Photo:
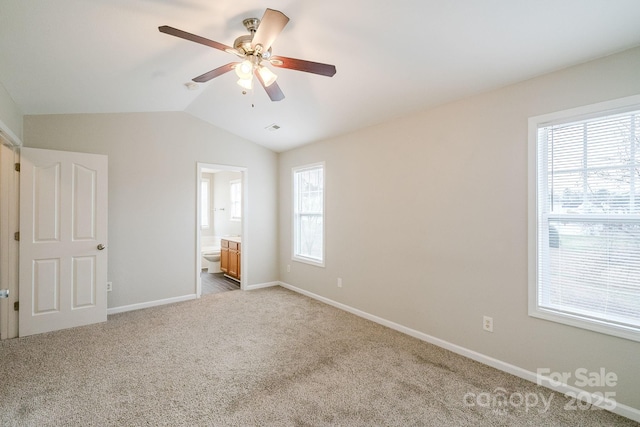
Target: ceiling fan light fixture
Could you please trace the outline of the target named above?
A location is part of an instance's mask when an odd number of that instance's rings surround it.
[[[260,65],[257,70],[260,75],[261,78],[264,83],[265,87],[267,87],[274,83],[277,79],[277,75],[272,72],[271,70],[264,66]]]
[[[234,67],[237,75],[240,79],[251,79],[253,74],[253,64],[250,60],[246,59]]]
[[[242,78],[237,81],[237,83],[238,85],[247,90],[252,90],[252,78],[244,79]]]

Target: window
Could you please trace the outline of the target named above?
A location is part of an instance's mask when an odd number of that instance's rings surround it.
[[[210,180],[205,178],[201,179],[201,225],[202,229],[208,229],[210,226],[209,218],[210,220]]]
[[[242,214],[242,202],[241,204],[242,197],[241,180],[231,180],[230,183],[230,203],[231,207],[230,212],[230,219],[238,221],[241,220]]]
[[[293,169],[293,260],[309,263],[320,266],[324,266],[324,164],[320,163]]]
[[[530,163],[530,243],[530,278],[529,313],[533,316],[640,341],[640,96],[530,119],[531,158],[536,164]]]

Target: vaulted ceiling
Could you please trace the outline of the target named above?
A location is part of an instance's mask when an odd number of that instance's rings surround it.
[[[400,0],[395,2],[379,0],[319,1],[277,0],[266,2],[248,0],[0,0],[0,81],[25,115],[121,112],[184,111],[242,137],[278,151],[365,127],[413,112],[526,79],[640,45],[640,0]],[[248,34],[241,21],[247,17],[261,18],[267,7],[282,11],[291,20],[273,44],[273,54],[336,65],[337,73],[333,78],[273,67],[286,99],[272,103],[260,85],[243,95],[233,71],[190,90],[185,86],[192,78],[237,59],[232,54],[158,32],[158,26],[169,25],[231,46],[237,36]],[[276,132],[265,129],[274,123],[281,127]]]

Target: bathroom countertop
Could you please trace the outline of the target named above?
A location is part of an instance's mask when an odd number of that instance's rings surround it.
[[[238,243],[241,243],[241,236],[225,236],[220,239]]]

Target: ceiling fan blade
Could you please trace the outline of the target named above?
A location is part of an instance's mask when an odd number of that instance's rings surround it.
[[[285,98],[284,94],[277,84],[278,83],[274,82],[270,85],[266,87],[262,78],[258,72],[254,74],[267,93],[271,101],[280,101]]]
[[[252,47],[254,48],[258,45],[262,45],[262,51],[265,52],[270,48],[273,42],[285,27],[289,21],[288,17],[279,11],[267,8],[261,20],[257,30],[251,42]]]
[[[326,64],[303,60],[279,56],[273,56],[268,60],[273,66],[311,73],[331,77],[336,74],[336,68],[334,65]]]
[[[217,49],[224,51],[228,49],[233,49],[232,47],[222,44],[212,40],[207,39],[203,37],[196,35],[165,25],[158,28],[160,32],[175,36],[181,38],[198,43]]]
[[[192,79],[194,81],[199,83],[203,83],[230,71],[234,69],[238,62],[232,62],[217,68]]]

